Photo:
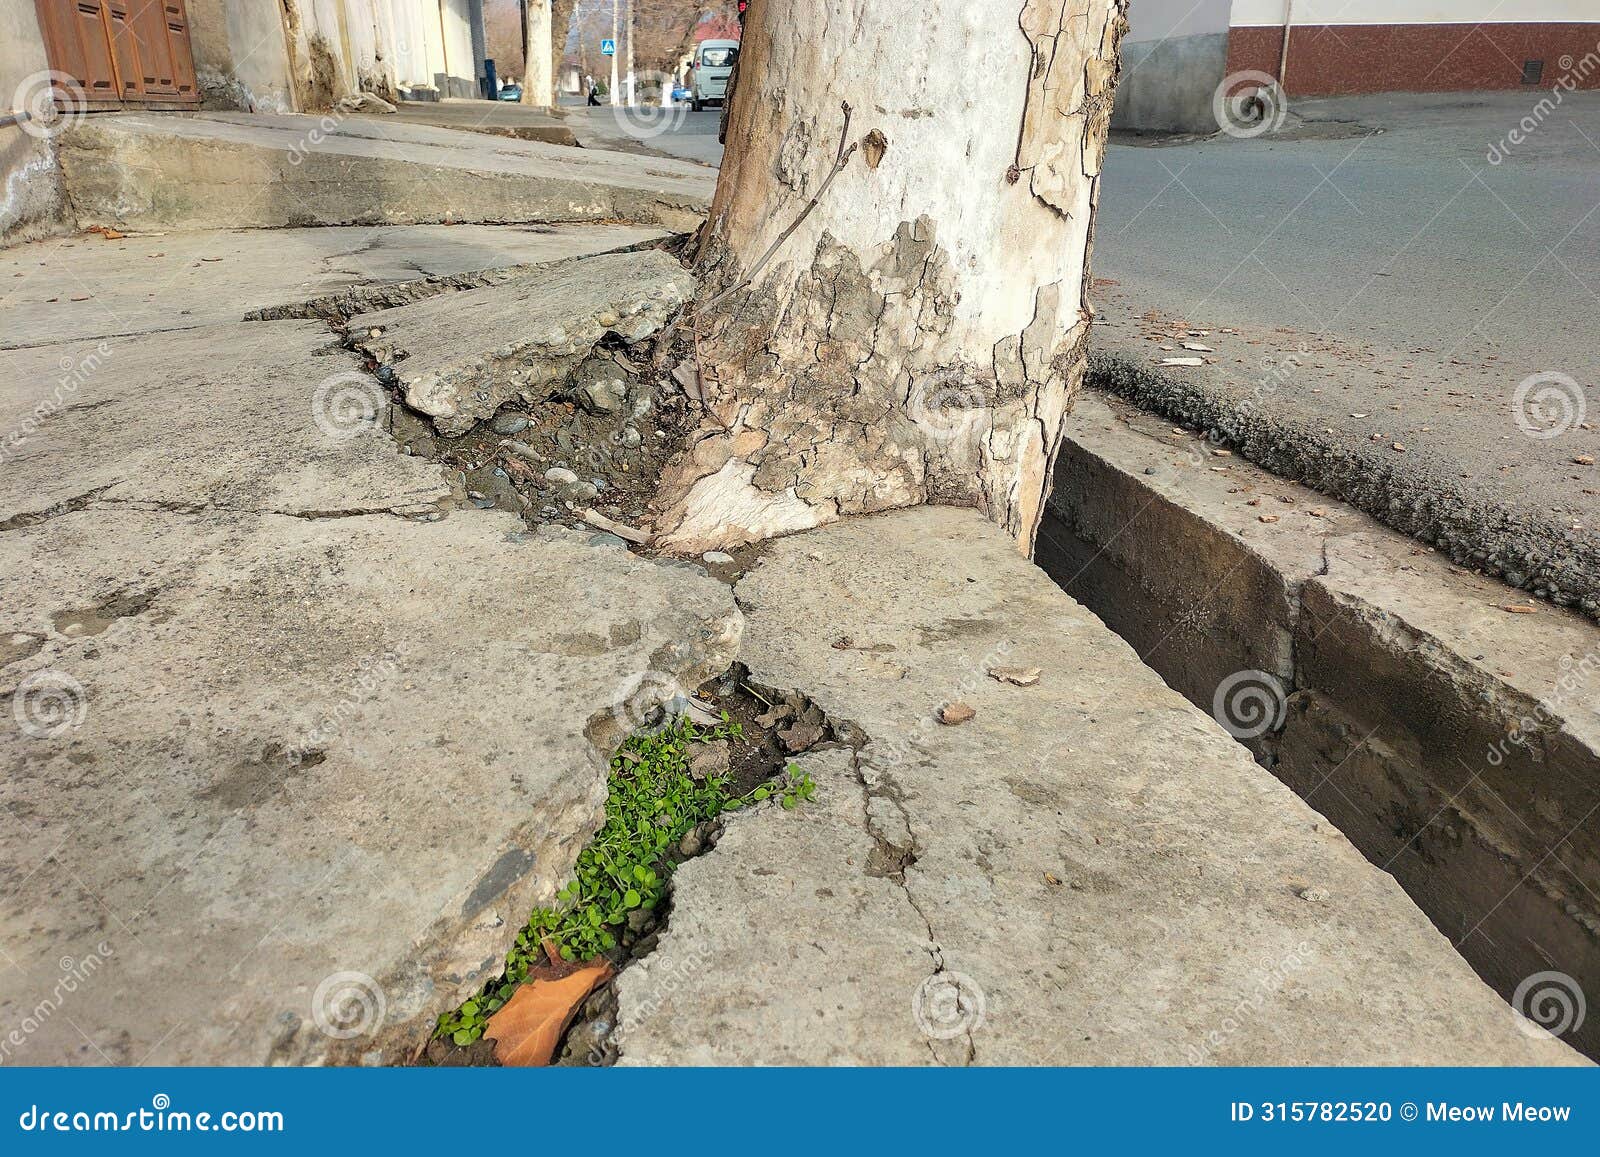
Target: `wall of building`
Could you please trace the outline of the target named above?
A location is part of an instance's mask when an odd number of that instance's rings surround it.
[[[1227,65],[1230,0],[1134,0],[1129,12],[1130,29],[1120,48],[1122,65],[1113,108],[1112,128],[1139,131],[1212,133],[1217,128],[1212,109],[1213,94],[1223,78]]]
[[[1500,0],[1295,0],[1284,89],[1291,96],[1318,96],[1393,91],[1434,92],[1549,87],[1566,78],[1574,88],[1600,88],[1600,6],[1593,0],[1521,0],[1513,5]],[[1284,0],[1234,0],[1227,72],[1254,70],[1276,75],[1283,46]],[[1525,62],[1542,62],[1534,80],[1524,81]]]
[[[294,105],[282,16],[275,0],[187,0],[191,40],[198,85],[201,91],[203,108],[283,113],[293,111]]]
[[[66,201],[52,140],[39,134],[39,125],[0,125],[0,245],[18,243],[67,230]],[[43,38],[32,3],[15,3],[0,6],[0,114],[25,110],[47,96],[48,80],[45,76],[48,66]]]

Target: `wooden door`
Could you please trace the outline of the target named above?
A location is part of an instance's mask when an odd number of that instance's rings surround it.
[[[83,92],[82,104],[91,109],[138,108],[196,108],[199,100],[189,38],[189,26],[183,0],[36,0],[51,68],[68,76]],[[79,103],[74,95],[58,84],[58,102],[64,106]]]

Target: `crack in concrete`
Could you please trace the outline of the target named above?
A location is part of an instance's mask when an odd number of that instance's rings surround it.
[[[868,874],[894,880],[901,888],[910,907],[923,923],[928,935],[924,947],[933,965],[932,977],[948,972],[943,951],[931,919],[911,887],[906,871],[917,862],[919,844],[899,785],[886,772],[874,772],[877,783],[870,782],[858,747],[850,747],[851,766],[863,794],[863,822],[865,831],[877,844],[866,868]],[[897,813],[909,846],[898,843],[883,831],[873,814],[872,802],[884,799]],[[968,1067],[976,1063],[976,1049],[970,1026],[963,1026],[966,1047],[962,1064]],[[946,1065],[932,1038],[925,1036],[925,1043],[936,1064]]]

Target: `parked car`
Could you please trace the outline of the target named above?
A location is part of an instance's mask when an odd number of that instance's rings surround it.
[[[497,99],[504,102],[520,102],[522,95],[522,88],[519,83],[506,83],[500,90]]]
[[[672,90],[671,98],[674,104],[690,102],[692,98],[691,90],[687,87],[682,85],[675,85]]]
[[[700,111],[709,103],[723,104],[727,96],[729,77],[739,53],[739,42],[730,40],[705,40],[696,45],[691,72],[691,104],[694,111]]]

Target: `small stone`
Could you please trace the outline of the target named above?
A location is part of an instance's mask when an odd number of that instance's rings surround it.
[[[697,830],[690,830],[681,839],[678,846],[679,853],[686,859],[699,855],[703,848],[703,842]]]
[[[1590,466],[1594,464],[1595,460],[1593,456],[1585,455],[1580,455],[1572,457],[1572,462],[1577,465]]]
[[[638,430],[630,426],[624,429],[621,436],[622,445],[626,448],[632,449],[637,448],[642,444],[642,437]]]
[[[708,551],[702,555],[703,561],[709,564],[716,565],[722,565],[731,564],[735,561],[732,555],[718,551]]]
[[[937,716],[940,723],[953,726],[965,723],[975,718],[976,712],[974,708],[962,701],[956,701],[945,705],[940,708]]]
[[[552,467],[546,471],[544,476],[546,481],[558,486],[569,486],[579,482],[578,476],[572,471],[563,467]]]
[[[506,436],[516,435],[526,430],[529,425],[529,418],[524,414],[513,412],[505,412],[496,415],[491,424],[491,428],[495,434]]]
[[[1266,524],[1270,524],[1277,523],[1280,519],[1278,515],[1274,514],[1264,514],[1259,516],[1259,522]]]
[[[811,749],[824,738],[823,728],[817,724],[802,721],[778,732],[778,738],[788,754],[795,754]]]
[[[589,537],[588,546],[611,546],[627,548],[628,544],[622,537],[609,533],[600,533]]]
[[[785,704],[780,703],[770,708],[769,711],[757,717],[756,723],[764,729],[770,729],[781,723],[793,718],[795,714],[793,708]]]
[[[988,673],[990,677],[1000,682],[1020,687],[1028,687],[1036,685],[1040,680],[1042,672],[1039,667],[1022,667],[996,666],[989,669]]]
[[[690,758],[688,770],[691,778],[698,780],[727,775],[731,766],[729,746],[726,740],[719,740],[713,742],[699,745]]]
[[[1154,467],[1147,467],[1142,471],[1146,475],[1155,475],[1158,470]]]
[[[620,378],[611,378],[587,383],[577,390],[576,399],[579,405],[593,414],[599,415],[620,413],[623,409],[626,396],[626,386]]]
[[[1320,903],[1328,901],[1331,897],[1331,893],[1326,889],[1318,887],[1309,887],[1299,890],[1297,894],[1302,900],[1312,903]]]

